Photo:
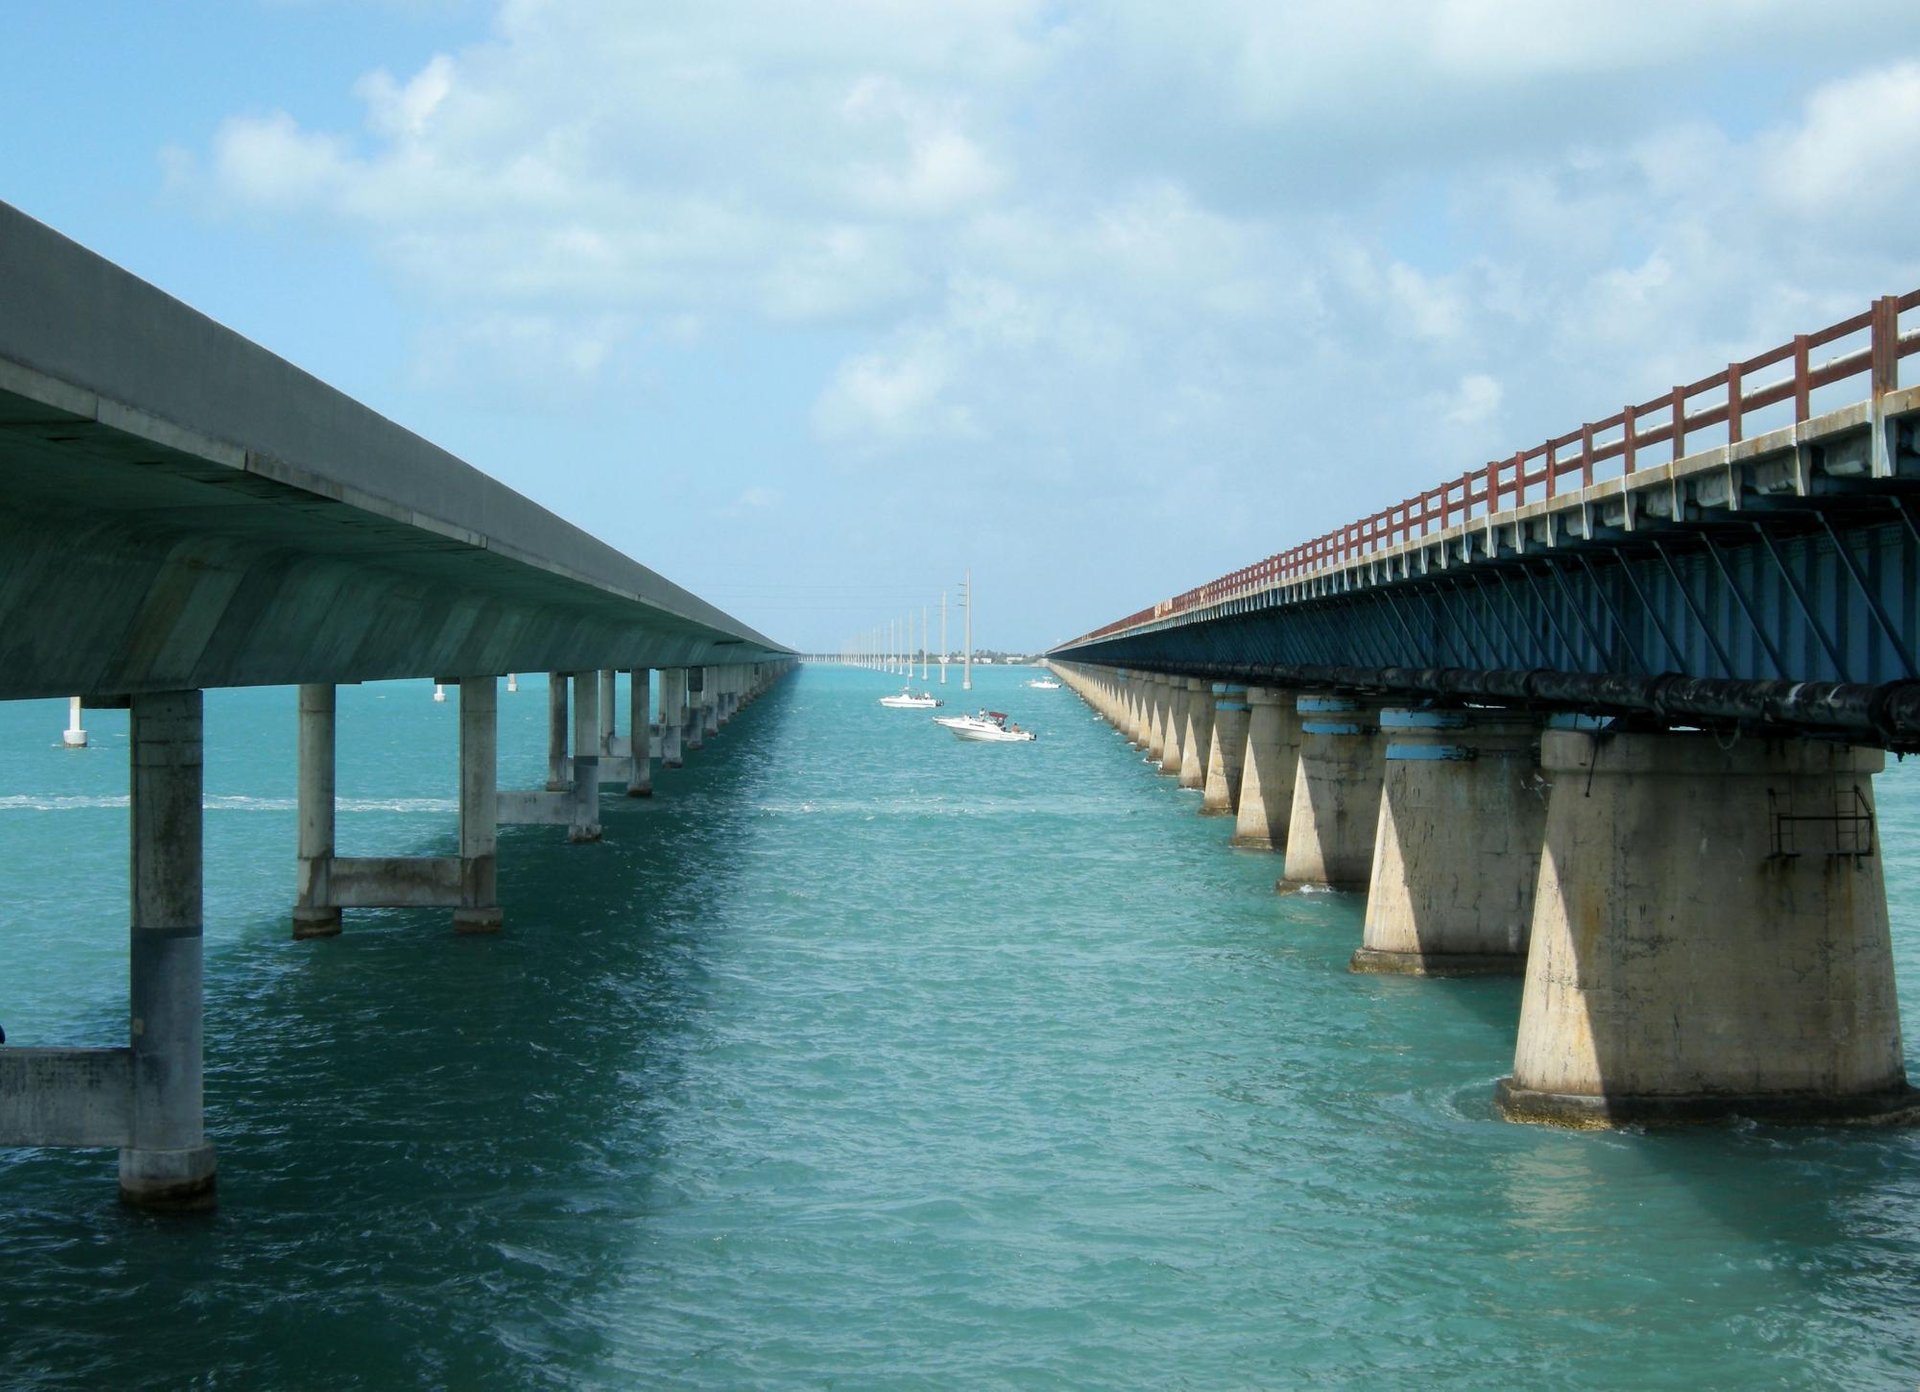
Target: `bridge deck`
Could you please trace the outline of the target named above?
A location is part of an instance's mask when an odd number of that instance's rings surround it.
[[[788,650],[447,453],[2,203],[0,207],[0,616],[0,698],[551,670],[756,662]]]

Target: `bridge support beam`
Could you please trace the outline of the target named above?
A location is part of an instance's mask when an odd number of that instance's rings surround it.
[[[1182,733],[1178,779],[1180,787],[1204,792],[1213,732],[1214,701],[1212,682],[1198,678],[1189,678],[1186,682],[1186,717]]]
[[[343,857],[336,855],[336,689],[330,685],[303,685],[299,690],[299,765],[296,902],[291,919],[295,940],[338,935],[344,908],[387,907],[442,907],[454,909],[453,924],[460,932],[494,932],[502,925],[497,898],[497,678],[460,678],[460,853],[452,857]]]
[[[1249,712],[1235,831],[1230,844],[1243,848],[1273,851],[1285,850],[1299,758],[1300,726],[1293,693],[1281,689],[1253,686],[1247,689]]]
[[[1524,968],[1546,813],[1545,785],[1538,772],[1540,730],[1537,721],[1492,711],[1384,709],[1381,713],[1384,775],[1362,944],[1350,961],[1354,971],[1427,975],[1518,975]]]
[[[603,832],[598,820],[600,761],[596,752],[599,746],[598,674],[594,672],[550,673],[549,776],[546,791],[507,791],[497,795],[497,824],[502,825],[555,825],[567,827],[570,842],[599,841]],[[572,688],[572,721],[567,721],[569,683]],[[573,754],[569,757],[569,723],[571,727]],[[566,776],[555,779],[556,768]]]
[[[700,667],[685,668],[687,697],[684,742],[686,750],[700,750],[703,746],[706,726],[704,706],[709,697],[709,674],[707,669]]]
[[[1694,1120],[1737,1114],[1787,1121],[1915,1118],[1916,1106],[1904,1069],[1871,778],[1885,764],[1882,753],[1807,740],[1719,742],[1711,735],[1547,732],[1541,762],[1552,785],[1513,1074],[1498,1085],[1498,1107],[1508,1119],[1585,1126]]]
[[[0,1048],[0,1145],[119,1148],[119,1196],[134,1207],[201,1212],[215,1206],[216,1153],[205,1137],[203,1098],[203,697],[194,690],[136,695],[130,699],[130,831],[129,1045],[117,1048]]]
[[[1177,777],[1180,771],[1188,721],[1189,689],[1188,679],[1178,676],[1162,678],[1165,683],[1165,715],[1158,767],[1162,774]]]
[[[122,1199],[136,1206],[175,1209],[205,1209],[213,1207],[216,1175],[214,1148],[206,1142],[203,1121],[203,696],[195,690],[133,696],[130,705],[131,779],[131,932],[130,943],[131,1101],[128,1136],[119,1157],[119,1189]]]
[[[660,706],[661,760],[664,769],[677,769],[683,766],[682,749],[686,719],[687,689],[687,671],[682,668],[664,668],[660,674]]]
[[[1303,694],[1296,700],[1302,738],[1287,836],[1283,891],[1309,886],[1364,890],[1370,879],[1383,775],[1377,704],[1341,695]]]
[[[650,797],[652,793],[651,767],[653,752],[651,705],[651,669],[641,668],[630,672],[629,713],[629,767],[626,792],[628,797]]]
[[[1247,687],[1230,684],[1216,684],[1212,686],[1213,706],[1213,730],[1201,808],[1202,816],[1234,816],[1239,806],[1250,710]]]

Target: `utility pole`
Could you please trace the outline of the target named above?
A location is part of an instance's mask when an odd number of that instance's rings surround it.
[[[965,611],[965,662],[963,674],[963,690],[968,691],[972,689],[971,675],[972,655],[972,626],[974,599],[971,583],[970,567],[966,572],[963,584]]]

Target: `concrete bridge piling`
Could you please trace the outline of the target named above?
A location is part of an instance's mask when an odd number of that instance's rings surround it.
[[[1525,974],[1513,1072],[1496,1090],[1503,1117],[1576,1126],[1703,1120],[1737,1113],[1781,1120],[1916,1120],[1920,1107],[1905,1078],[1871,778],[1884,762],[1880,752],[1804,738],[1732,739],[1703,732],[1543,729],[1540,716],[1501,709],[1389,705],[1377,697],[1216,684],[1206,813],[1238,801],[1232,844],[1285,854],[1282,885],[1365,886],[1368,904],[1353,970],[1437,976]],[[1052,669],[1124,733],[1137,720],[1139,691],[1174,695],[1191,687],[1054,659]],[[1274,836],[1279,806],[1291,808],[1285,831]]]

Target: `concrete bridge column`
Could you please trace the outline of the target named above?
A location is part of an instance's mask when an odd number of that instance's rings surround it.
[[[1386,709],[1379,715],[1384,741],[1384,777],[1363,938],[1350,963],[1354,971],[1433,975],[1515,975],[1523,971],[1546,816],[1545,784],[1538,770],[1540,730],[1538,720],[1496,711]]]
[[[1178,676],[1166,677],[1165,720],[1158,770],[1164,774],[1177,777],[1180,771],[1183,754],[1183,744],[1187,731],[1189,694],[1187,678]]]
[[[629,772],[626,792],[629,797],[650,797],[652,792],[651,769],[653,746],[651,711],[651,669],[641,668],[631,670],[629,700]]]
[[[617,754],[615,749],[617,701],[617,672],[604,668],[597,673],[598,687],[599,736],[596,745],[601,758],[612,758]]]
[[[578,843],[599,841],[604,833],[599,820],[599,712],[600,683],[596,672],[580,672],[573,675],[574,725],[574,756],[572,762],[572,788],[574,803],[568,830],[568,841]]]
[[[1182,738],[1178,780],[1181,788],[1204,791],[1212,741],[1214,708],[1213,684],[1206,679],[1190,678],[1186,682],[1186,719]]]
[[[124,1201],[143,1207],[202,1209],[213,1206],[216,1175],[214,1148],[206,1142],[203,1121],[203,814],[203,696],[195,690],[137,695],[130,699],[131,787],[131,924],[130,947],[131,1107],[128,1138],[119,1155],[119,1191]]]
[[[564,792],[571,786],[571,773],[568,758],[569,721],[568,706],[568,677],[566,673],[550,672],[548,676],[549,708],[548,766],[547,791]]]
[[[1542,767],[1552,784],[1513,1074],[1498,1086],[1498,1103],[1508,1119],[1587,1126],[1698,1119],[1735,1113],[1789,1122],[1914,1117],[1916,1101],[1905,1074],[1871,778],[1885,764],[1882,753],[1809,740],[1740,740],[1727,748],[1707,733],[1595,733],[1552,730],[1542,737]]]
[[[296,902],[292,916],[292,935],[295,940],[336,935],[341,931],[341,912],[328,895],[330,865],[335,853],[336,817],[336,688],[330,684],[303,684],[298,688]]]
[[[1297,698],[1301,735],[1299,764],[1293,791],[1282,888],[1314,886],[1363,890],[1370,879],[1383,775],[1377,703],[1341,696],[1305,693]]]
[[[698,750],[703,747],[706,728],[705,704],[708,699],[709,671],[702,667],[686,668],[687,691],[685,746],[688,750]]]
[[[723,696],[725,673],[725,667],[710,666],[704,669],[704,682],[701,705],[702,727],[703,737],[717,734],[720,727],[720,709]]]
[[[663,668],[660,672],[660,711],[661,757],[663,768],[678,769],[683,765],[682,744],[686,721],[687,683],[686,670],[681,668]]]
[[[460,892],[453,918],[454,930],[464,933],[491,933],[500,930],[503,919],[497,897],[498,764],[497,677],[463,677],[459,683],[460,753]]]
[[[1145,751],[1151,748],[1153,739],[1155,674],[1136,671],[1128,674],[1129,693],[1129,717],[1125,732],[1135,748]]]
[[[1201,815],[1218,816],[1235,815],[1239,803],[1250,710],[1247,687],[1230,684],[1213,684],[1212,691],[1214,708],[1213,730],[1201,810]]]
[[[1163,754],[1167,707],[1168,680],[1163,673],[1145,674],[1146,686],[1143,698],[1144,741],[1141,746],[1149,763],[1158,764]]]
[[[1293,692],[1253,685],[1247,689],[1248,721],[1245,750],[1243,754],[1236,827],[1230,844],[1243,848],[1278,851],[1286,846],[1299,757],[1300,725]]]

